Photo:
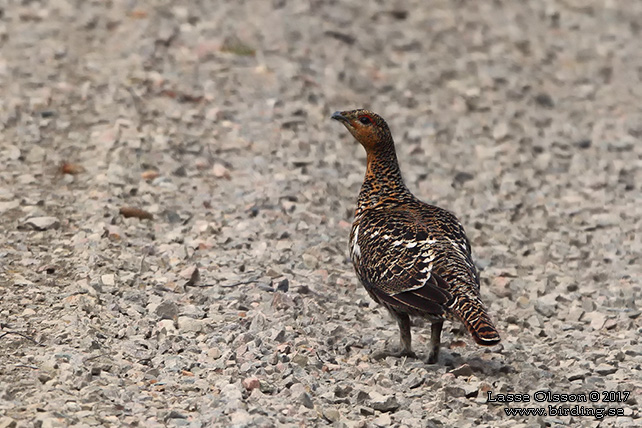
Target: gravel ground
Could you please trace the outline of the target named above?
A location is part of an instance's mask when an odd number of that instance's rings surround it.
[[[639,0],[510,2],[412,1],[379,2],[282,0],[266,1],[27,1],[9,0],[0,5],[0,184],[0,427],[115,426],[253,426],[422,427],[641,426],[642,186],[642,4]],[[455,211],[466,227],[483,277],[482,292],[504,340],[489,350],[475,346],[459,325],[447,324],[439,365],[391,357],[376,362],[369,354],[398,342],[396,323],[359,287],[346,256],[349,226],[365,167],[365,152],[340,125],[328,119],[332,111],[367,106],[387,118],[396,138],[402,170],[410,188],[418,197]],[[537,390],[561,394],[600,394],[597,403],[535,401]],[[620,416],[555,415],[548,408],[562,404],[587,412],[599,407],[622,408]],[[415,350],[426,357],[430,328],[420,319],[415,324]],[[487,403],[488,394],[528,393],[530,403]],[[505,409],[546,409],[546,416],[508,416]]]

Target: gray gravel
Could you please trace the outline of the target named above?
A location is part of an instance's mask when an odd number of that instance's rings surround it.
[[[641,426],[642,302],[642,141],[642,1],[579,0],[531,2],[357,1],[157,1],[8,1],[0,5],[0,184],[0,427],[115,426],[248,426],[424,427]],[[455,211],[466,227],[483,277],[482,292],[504,340],[489,350],[475,346],[459,325],[447,325],[439,365],[406,359],[371,360],[370,353],[397,344],[396,324],[359,287],[347,259],[347,234],[365,166],[365,152],[329,116],[335,110],[368,106],[389,119],[407,184],[419,197]],[[627,402],[578,404],[623,409],[622,416],[507,416],[504,409],[560,405],[554,402],[487,403],[487,392],[530,394],[546,390],[562,394],[630,390]],[[415,322],[415,351],[426,356],[429,325]]]

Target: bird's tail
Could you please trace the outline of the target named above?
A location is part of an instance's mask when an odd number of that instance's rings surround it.
[[[451,309],[463,323],[477,344],[484,346],[492,346],[499,343],[501,339],[481,300],[477,297],[463,296],[455,296]]]

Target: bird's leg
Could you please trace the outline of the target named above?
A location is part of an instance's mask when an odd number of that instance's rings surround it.
[[[410,318],[408,314],[390,311],[392,315],[397,321],[400,331],[400,349],[392,352],[386,350],[373,353],[371,358],[377,359],[381,359],[388,356],[418,358],[411,348],[411,337]]]
[[[408,314],[400,313],[396,313],[395,317],[398,323],[400,331],[400,342],[401,348],[399,352],[399,356],[405,356],[413,358],[416,358],[416,354],[412,351],[411,346],[411,337],[410,318]]]
[[[428,364],[434,364],[438,362],[438,359],[440,347],[440,338],[443,325],[444,321],[440,320],[432,323],[431,326],[431,349],[428,360]]]

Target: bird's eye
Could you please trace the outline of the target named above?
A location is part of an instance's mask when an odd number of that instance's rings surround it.
[[[371,124],[372,122],[371,118],[367,116],[361,116],[359,119],[359,120],[362,124],[367,125]]]

